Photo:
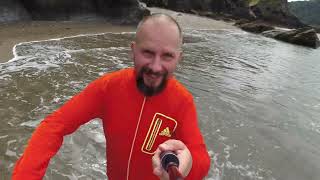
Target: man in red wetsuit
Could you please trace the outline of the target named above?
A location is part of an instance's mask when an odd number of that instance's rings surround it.
[[[107,74],[90,83],[84,90],[75,96],[59,109],[44,119],[34,132],[21,158],[17,161],[13,173],[13,179],[42,179],[50,160],[57,152],[62,145],[63,137],[73,132],[81,125],[95,118],[102,118],[104,133],[106,138],[107,166],[107,177],[112,180],[139,180],[168,179],[168,174],[161,168],[159,156],[161,152],[170,150],[176,153],[180,161],[179,170],[186,179],[197,180],[203,179],[208,173],[210,161],[202,135],[198,127],[196,111],[192,95],[172,76],[181,57],[182,33],[176,21],[169,16],[161,14],[154,14],[143,19],[138,26],[135,40],[131,45],[132,51],[131,55],[134,62],[134,67]]]

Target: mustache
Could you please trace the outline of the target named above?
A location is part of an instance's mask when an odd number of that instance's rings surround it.
[[[146,66],[145,66],[141,68],[141,69],[138,73],[137,78],[136,76],[137,85],[138,89],[146,96],[152,96],[157,94],[161,92],[166,86],[167,81],[168,71],[159,72],[155,72],[151,69]],[[162,76],[163,77],[161,82],[159,86],[157,87],[151,87],[147,86],[144,82],[143,76],[144,72],[147,75],[153,75],[158,77]]]
[[[146,74],[149,75],[153,75],[158,77],[163,76],[167,73],[165,72],[155,72],[151,69],[147,67],[143,67],[141,70],[141,72]]]

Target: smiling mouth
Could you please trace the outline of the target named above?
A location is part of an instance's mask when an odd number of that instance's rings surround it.
[[[159,75],[151,74],[145,74],[144,78],[145,76],[146,85],[151,86],[155,86],[159,85],[156,83],[159,82],[163,76]]]
[[[161,92],[165,87],[166,86],[167,72],[162,73],[160,72],[153,72],[151,69],[143,68],[139,73],[137,77],[137,84],[138,88],[144,95],[148,96],[152,96]]]
[[[147,77],[151,79],[160,79],[158,78],[162,77],[162,75],[150,74],[146,74]]]
[[[156,72],[152,70],[153,69],[147,67],[143,67],[140,72],[141,72],[142,77],[145,85],[150,87],[151,88],[157,88],[159,86],[164,83],[164,84],[166,83],[162,81],[165,81],[167,74],[167,72],[165,71],[158,71]]]

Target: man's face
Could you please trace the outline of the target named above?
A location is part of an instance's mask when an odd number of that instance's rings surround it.
[[[172,75],[175,70],[178,63],[181,57],[179,33],[176,26],[173,24],[160,25],[156,23],[151,23],[147,24],[147,21],[141,28],[140,32],[137,33],[137,38],[136,42],[133,42],[131,46],[133,59],[137,76],[137,84],[140,90],[146,95],[151,96],[160,92],[164,89],[167,81]]]

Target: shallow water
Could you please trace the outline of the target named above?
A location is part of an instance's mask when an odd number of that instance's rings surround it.
[[[254,180],[258,179],[299,180],[304,179],[315,180],[320,178],[320,62],[320,51],[289,44],[234,29],[232,30],[186,30],[186,42],[184,46],[184,58],[177,70],[176,76],[194,95],[197,106],[200,124],[212,161],[208,179],[213,180]],[[133,33],[106,33],[108,34],[77,36],[68,38],[18,44],[15,48],[15,58],[11,61],[0,65],[0,175],[1,179],[9,179],[14,163],[21,154],[36,125],[48,114],[59,107],[68,99],[85,87],[89,82],[105,73],[132,66],[129,56],[129,44],[133,37]],[[99,119],[82,126],[76,133],[65,138],[64,144],[56,156],[51,160],[45,179],[106,179],[105,170],[105,142]]]

